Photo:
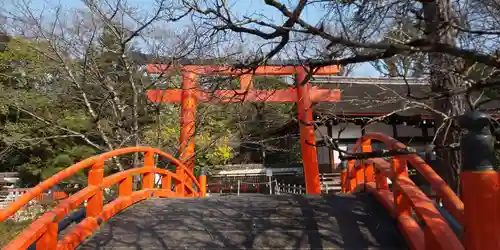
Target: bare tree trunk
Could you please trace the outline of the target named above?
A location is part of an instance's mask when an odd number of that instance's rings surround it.
[[[429,55],[431,82],[431,88],[433,92],[443,96],[438,98],[433,101],[433,108],[438,111],[449,116],[435,115],[436,127],[436,138],[435,143],[439,145],[448,145],[460,141],[460,129],[454,125],[454,121],[450,119],[466,112],[466,99],[463,94],[457,95],[447,95],[453,90],[463,85],[464,81],[453,72],[460,66],[457,59],[442,53],[430,53]],[[451,44],[455,43],[454,31],[450,25],[451,5],[450,0],[437,0],[423,3],[427,37],[430,42],[435,42]],[[459,175],[461,163],[461,155],[459,151],[443,150],[438,150],[437,155],[440,163],[436,170],[441,177],[446,181],[455,192],[458,192],[459,182]]]
[[[443,149],[445,150],[438,150],[437,154],[440,164],[438,165],[436,170],[441,177],[447,182],[454,191],[458,193],[459,181],[459,174],[461,166],[461,153],[457,150]],[[460,141],[460,128],[455,125],[453,120],[447,119],[440,115],[435,115],[436,127],[438,128],[435,141],[439,145],[449,145]],[[457,95],[435,100],[433,104],[434,109],[449,115],[451,117],[455,117],[464,113],[466,109],[466,104],[464,96],[460,95]],[[439,73],[435,72],[431,73],[432,79],[432,91],[436,92],[449,90],[459,85],[464,82],[457,77],[450,73]]]
[[[265,104],[261,104],[263,105],[257,105],[257,113],[256,118],[258,122],[263,129],[263,130],[259,131],[260,149],[261,164],[265,165],[266,151],[264,139],[263,134],[263,132],[265,126],[264,113],[263,115]]]

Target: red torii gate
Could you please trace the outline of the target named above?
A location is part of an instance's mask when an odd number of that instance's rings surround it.
[[[228,103],[235,102],[296,102],[298,107],[298,118],[300,126],[300,140],[306,188],[308,194],[321,194],[316,147],[308,143],[316,143],[315,130],[313,125],[312,102],[335,102],[340,100],[340,89],[321,89],[314,87],[308,82],[301,84],[306,78],[307,73],[303,66],[262,66],[255,69],[235,69],[231,67],[207,65],[185,65],[180,67],[182,74],[182,84],[181,89],[157,90],[151,90],[147,93],[149,101],[156,102],[181,103],[180,158],[192,172],[194,167],[195,142],[194,138],[195,130],[196,106],[198,101],[208,101],[215,100]],[[212,93],[207,93],[197,88],[198,75],[240,75],[240,90],[218,90]],[[297,86],[284,90],[260,90],[252,88],[252,75],[296,75]],[[161,64],[147,64],[147,72],[160,74],[169,71],[174,66]],[[325,66],[314,71],[314,75],[329,75],[336,74],[340,71],[337,66]]]

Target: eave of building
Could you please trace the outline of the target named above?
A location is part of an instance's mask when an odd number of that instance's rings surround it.
[[[234,176],[234,177],[241,176],[259,176],[266,175],[267,171],[271,170],[273,174],[278,176],[281,175],[293,175],[302,174],[303,172],[303,168],[297,167],[293,167],[295,168],[258,168],[242,169],[226,170],[212,171],[210,174],[211,177],[220,177],[225,176],[223,177]]]
[[[0,184],[13,184],[19,181],[18,174],[17,172],[0,172]]]
[[[425,78],[414,78],[392,77],[391,78],[385,77],[362,77],[340,76],[314,76],[310,82],[317,85],[322,84],[334,85],[335,84],[361,84],[384,85],[429,85],[429,80]]]

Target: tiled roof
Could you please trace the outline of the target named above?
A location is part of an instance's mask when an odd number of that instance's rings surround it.
[[[314,115],[320,119],[338,117],[336,118],[357,116],[370,117],[374,117],[388,114],[400,109],[403,111],[395,112],[394,116],[406,117],[412,120],[429,119],[433,119],[433,113],[423,108],[417,102],[432,107],[432,100],[425,97],[432,93],[430,86],[425,79],[410,79],[409,81],[398,78],[371,78],[349,77],[317,77],[317,81],[312,81],[313,85],[323,88],[336,89],[341,89],[341,100],[335,103],[316,103],[313,108]],[[492,115],[497,117],[500,116],[500,100],[495,100],[484,105],[479,109],[486,110]],[[275,130],[269,132],[270,134],[283,133],[287,131],[297,131],[297,124],[296,120],[292,120],[284,126]],[[408,97],[408,91],[414,97],[426,99],[424,100],[413,100]],[[477,96],[481,93],[473,93],[472,96]],[[481,99],[486,99],[485,94]]]
[[[365,78],[358,81],[363,83],[356,83],[356,78],[345,78],[345,82],[338,81],[316,83],[315,85],[325,88],[337,88],[341,90],[341,100],[336,103],[319,103],[315,105],[314,112],[318,115],[334,115],[338,116],[345,115],[351,115],[374,116],[386,114],[400,110],[396,115],[407,116],[413,116],[418,115],[431,116],[432,112],[425,109],[425,106],[432,107],[432,93],[430,85],[423,82],[414,81],[410,84],[402,84],[400,79],[394,79],[386,78],[384,81],[379,78],[372,81],[375,83],[384,83],[382,84],[374,84]],[[500,101],[492,101],[479,108],[487,110],[492,114],[499,114],[500,105]],[[479,96],[481,93],[473,93],[472,96]],[[482,100],[487,98],[484,94]],[[490,111],[493,109],[498,109],[495,111]]]
[[[314,108],[315,113],[319,115],[368,115],[366,116],[385,114],[393,112],[396,110],[405,110],[397,113],[400,115],[404,115],[431,114],[420,108],[415,108],[407,109],[405,108],[416,106],[415,104],[412,105],[407,97],[408,90],[413,96],[423,96],[430,91],[430,85],[412,85],[380,84],[376,84],[335,83],[333,84],[321,84],[321,88],[337,88],[341,90],[341,101],[334,103],[318,103]]]
[[[208,170],[210,171],[231,170],[240,170],[257,169],[278,168],[289,168],[302,167],[302,163],[290,164],[267,164],[252,163],[248,164],[244,164],[224,165],[219,165],[213,166]]]

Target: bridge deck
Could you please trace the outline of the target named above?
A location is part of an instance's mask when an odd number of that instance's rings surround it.
[[[199,199],[151,199],[132,206],[102,225],[100,230],[82,244],[78,249],[408,249],[393,220],[384,209],[371,197],[365,194],[355,195],[341,195],[326,197],[299,196],[285,195],[281,196],[253,195],[214,197]]]

